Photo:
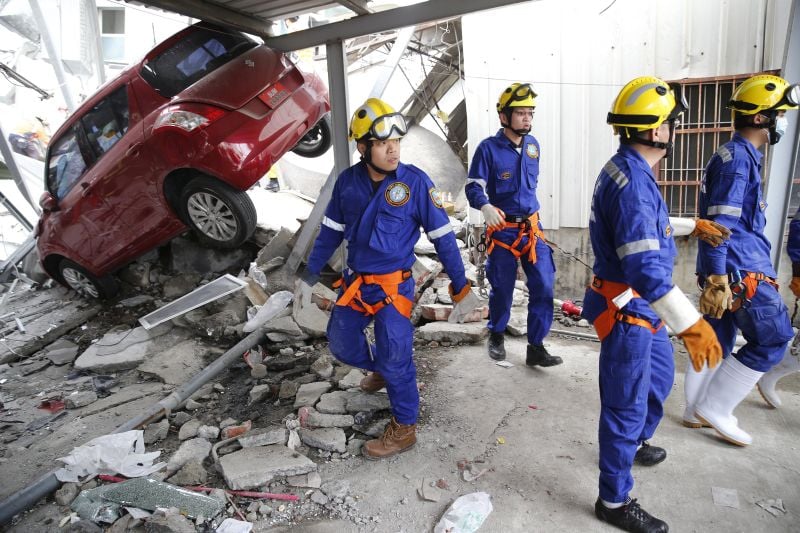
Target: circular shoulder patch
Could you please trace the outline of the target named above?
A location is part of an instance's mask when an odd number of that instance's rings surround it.
[[[441,191],[434,187],[429,189],[429,193],[432,203],[438,208],[442,208],[443,206],[442,194]]]
[[[394,182],[387,187],[385,194],[385,198],[390,205],[397,206],[403,205],[408,202],[410,195],[410,189],[405,183],[399,182]]]
[[[534,159],[538,159],[539,155],[539,153],[538,149],[536,145],[532,143],[531,143],[526,146],[526,152],[528,156]]]

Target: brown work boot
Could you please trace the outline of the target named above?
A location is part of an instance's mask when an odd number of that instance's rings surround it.
[[[416,424],[412,424],[408,425],[400,424],[392,417],[391,421],[386,427],[382,436],[377,439],[371,440],[363,444],[362,453],[367,460],[376,460],[393,456],[411,449],[416,444]]]
[[[360,383],[360,389],[365,392],[370,393],[374,393],[380,390],[385,387],[386,381],[380,373],[376,372],[372,372],[363,378]]]

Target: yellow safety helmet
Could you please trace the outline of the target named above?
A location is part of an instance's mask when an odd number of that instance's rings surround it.
[[[497,112],[500,113],[511,107],[535,107],[536,103],[535,99],[537,95],[532,88],[530,84],[515,82],[506,88],[499,96],[496,106]]]
[[[620,127],[638,132],[658,128],[664,121],[677,119],[688,107],[680,84],[675,83],[669,84],[658,78],[650,76],[642,76],[632,80],[625,85],[613,102],[611,110],[607,116],[607,123],[613,126],[615,133],[620,133]]]
[[[767,74],[751,76],[736,88],[727,107],[733,110],[735,114],[752,115],[768,111],[776,111],[797,109],[800,102],[800,85],[791,85],[781,77]]]
[[[368,98],[354,113],[351,120],[349,131],[349,139],[358,141],[371,139],[384,140],[401,138],[407,133],[408,129],[405,117],[381,99],[375,98]]]

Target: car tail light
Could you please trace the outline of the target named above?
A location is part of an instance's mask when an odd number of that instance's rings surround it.
[[[201,104],[180,104],[175,106],[171,106],[164,110],[157,119],[154,125],[154,130],[159,130],[167,128],[177,128],[184,132],[192,132],[206,127],[224,115],[226,111],[217,107]]]

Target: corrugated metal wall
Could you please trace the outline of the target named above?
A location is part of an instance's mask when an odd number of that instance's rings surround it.
[[[463,17],[463,26],[470,157],[479,141],[499,129],[495,105],[499,93],[512,81],[530,81],[539,95],[533,129],[543,149],[539,190],[543,223],[547,229],[587,227],[592,188],[599,170],[618,145],[605,119],[612,101],[623,84],[638,75],[656,75],[665,79],[695,78],[749,73],[769,69],[780,69],[782,65],[791,0],[674,0],[670,2],[643,0],[592,1],[586,0],[542,0]]]

